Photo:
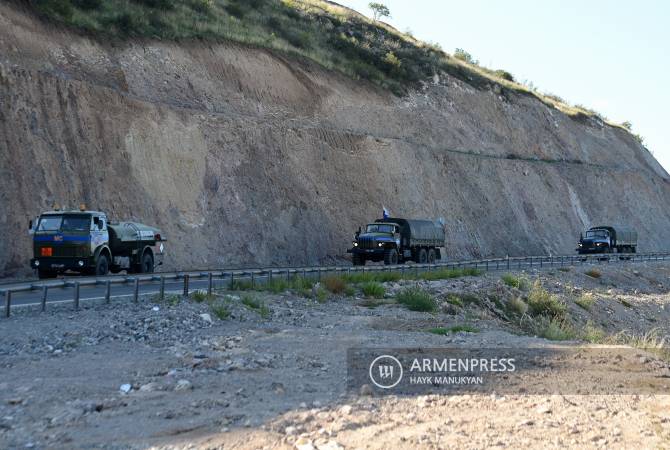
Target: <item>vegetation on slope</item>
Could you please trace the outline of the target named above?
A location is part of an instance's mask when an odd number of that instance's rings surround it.
[[[445,72],[479,88],[496,84],[517,92],[533,95],[545,103],[575,117],[599,116],[596,112],[580,106],[570,106],[557,96],[539,93],[536,88],[518,83],[510,73],[503,70],[493,70],[483,67],[466,51],[458,48],[453,56],[447,54],[436,44],[424,43],[381,22],[369,19],[354,11],[331,2],[322,0],[27,0],[43,16],[79,30],[100,36],[120,38],[141,37],[173,40],[186,39],[228,40],[271,49],[308,58],[330,69],[337,70],[356,79],[365,79],[401,95],[410,87],[439,73]]]

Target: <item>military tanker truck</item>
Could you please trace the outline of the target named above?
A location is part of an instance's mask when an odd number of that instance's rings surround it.
[[[445,242],[445,233],[443,225],[437,221],[396,218],[377,219],[374,223],[367,224],[364,231],[360,230],[356,233],[352,248],[346,251],[352,254],[352,261],[354,265],[365,265],[366,261],[383,261],[387,265],[403,264],[408,261],[413,261],[417,263],[434,263],[437,259],[441,259],[441,250]]]
[[[159,229],[138,223],[130,222],[109,222],[104,212],[87,210],[83,206],[80,210],[68,211],[55,210],[42,213],[35,221],[30,220],[29,231],[33,239],[34,256],[30,261],[31,267],[37,270],[40,279],[51,278],[66,271],[102,276],[110,272],[117,273],[124,269],[129,273],[151,273],[157,265],[162,264],[165,238]]]
[[[637,243],[637,232],[633,230],[618,226],[595,226],[580,235],[580,239],[576,250],[580,254],[605,253],[636,253]]]

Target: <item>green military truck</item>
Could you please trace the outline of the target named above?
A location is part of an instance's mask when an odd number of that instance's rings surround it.
[[[34,256],[30,261],[31,267],[37,270],[40,279],[54,277],[66,271],[72,271],[84,274],[103,276],[110,272],[117,273],[124,269],[129,273],[152,273],[155,267],[163,263],[165,239],[159,229],[138,223],[130,222],[109,222],[105,213],[98,211],[87,211],[83,206],[80,210],[68,211],[55,210],[42,213],[35,221],[30,220],[29,231],[32,236]]]
[[[580,238],[577,249],[578,254],[616,253],[636,253],[638,236],[636,231],[625,227],[608,225],[606,226],[598,226],[592,227],[584,233],[580,234]]]
[[[387,265],[401,264],[410,261],[423,264],[427,263],[431,264],[441,257],[441,249],[445,243],[445,233],[443,225],[437,221],[425,220],[417,220],[385,217],[367,225],[364,232],[357,231],[352,247],[346,251],[352,254],[352,261],[354,265],[365,265],[366,261],[383,261]]]

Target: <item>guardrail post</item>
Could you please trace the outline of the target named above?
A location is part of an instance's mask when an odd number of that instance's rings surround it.
[[[75,282],[74,285],[74,309],[77,310],[79,309],[80,297],[80,286],[79,282]]]
[[[164,301],[165,291],[165,278],[166,277],[162,276],[160,278],[160,287],[159,298],[162,303]]]
[[[138,303],[139,301],[139,278],[135,278],[134,283],[134,288],[133,299],[134,303]]]
[[[42,289],[41,307],[41,311],[44,312],[46,308],[47,294],[48,286],[43,284]]]
[[[109,304],[111,300],[111,280],[107,280],[106,283],[105,299],[105,303]]]
[[[510,261],[509,256],[508,254],[506,258],[507,260],[507,270],[511,269],[510,268]]]
[[[186,297],[189,295],[189,276],[190,275],[186,274],[184,276],[184,281],[183,296]],[[232,276],[231,279],[232,280]],[[232,281],[231,282],[232,285]]]
[[[5,317],[8,318],[10,317],[12,291],[7,290],[9,291],[5,291],[4,296],[5,294]]]
[[[319,266],[318,271],[318,280],[320,283],[321,279],[321,269]]]
[[[252,290],[255,286],[255,274],[253,270],[251,273],[251,284]]]
[[[211,296],[213,291],[213,275],[210,271],[208,274],[208,292],[207,290],[208,296]]]

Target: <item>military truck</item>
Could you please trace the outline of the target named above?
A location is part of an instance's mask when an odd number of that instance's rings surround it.
[[[584,233],[580,234],[580,238],[577,249],[578,254],[611,253],[636,253],[637,241],[638,236],[636,231],[622,227],[606,226],[596,226],[591,228]]]
[[[412,220],[400,218],[385,218],[366,225],[364,233],[360,230],[356,233],[352,248],[346,251],[352,254],[353,265],[365,265],[366,261],[383,261],[387,265],[401,264],[411,260],[417,263],[434,263],[437,259],[441,259],[441,249],[445,242],[445,234],[443,225],[439,222],[428,220]]]
[[[79,209],[67,211],[55,210],[42,213],[36,220],[29,223],[29,231],[33,238],[34,257],[30,261],[31,267],[37,270],[40,279],[53,277],[68,270],[84,274],[103,276],[110,272],[117,273],[124,269],[129,273],[151,273],[157,265],[162,264],[165,238],[157,228],[133,222],[109,222],[104,212],[87,210],[83,206]]]

